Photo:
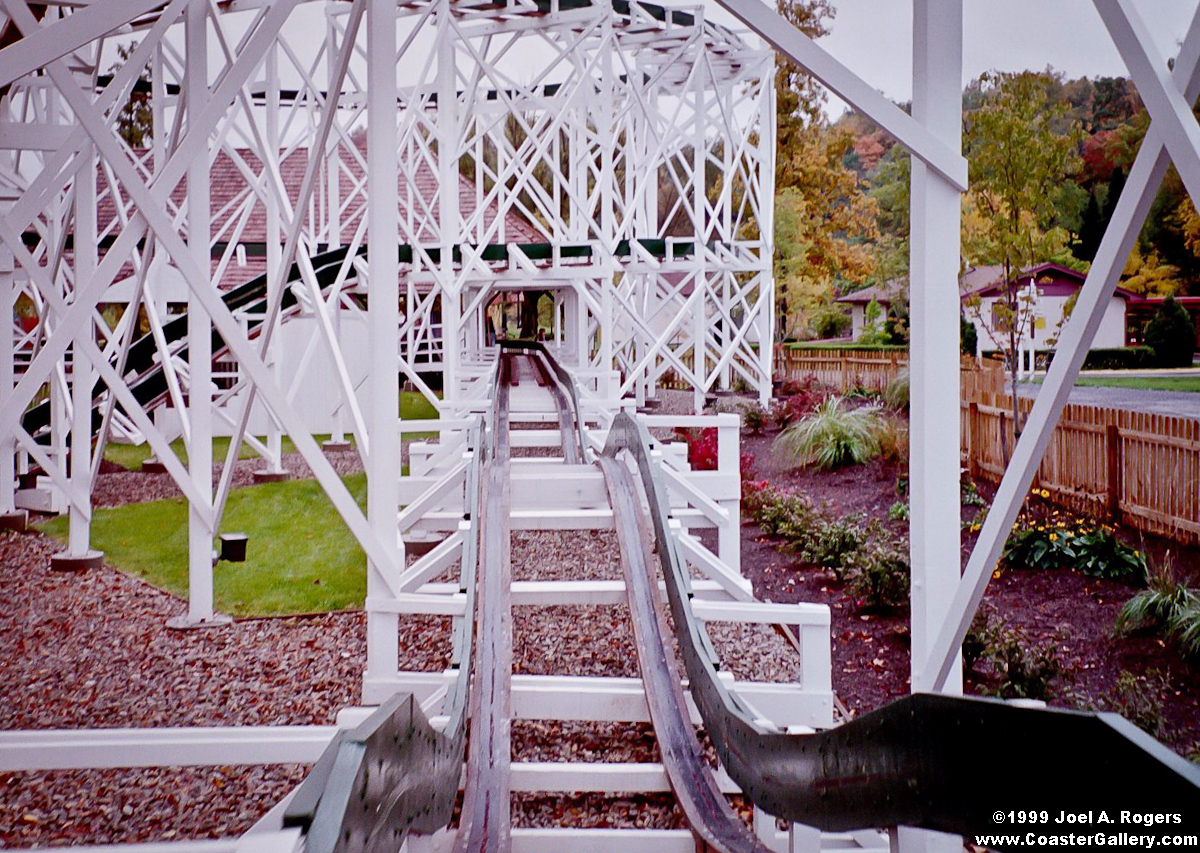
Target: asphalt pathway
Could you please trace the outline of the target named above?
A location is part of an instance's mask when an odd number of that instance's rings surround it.
[[[1070,399],[1071,403],[1106,407],[1184,417],[1200,418],[1200,393],[1134,389],[1121,387],[1077,386],[1072,389]],[[1019,386],[1018,394],[1023,397],[1035,397],[1041,388],[1040,384],[1024,383]],[[1128,377],[1164,375],[1156,371],[1138,372],[1122,371],[1119,375]],[[1168,375],[1200,375],[1200,369],[1184,371],[1171,371]],[[1081,375],[1095,377],[1112,374],[1107,371],[1089,371]]]

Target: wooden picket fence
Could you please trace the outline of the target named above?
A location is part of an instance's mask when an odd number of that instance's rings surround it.
[[[908,354],[904,351],[889,351],[846,349],[797,348],[782,346],[777,352],[778,373],[786,380],[800,380],[808,376],[815,376],[818,381],[843,393],[857,389],[881,392],[908,366]]]
[[[1138,530],[1187,543],[1200,543],[1200,419],[1073,404],[1066,406],[1035,478],[1035,487],[1050,492],[1050,500],[1062,506]],[[961,433],[963,462],[974,477],[999,482],[1015,443],[1011,398],[1003,365],[1000,361],[963,358],[961,374]],[[781,376],[786,379],[801,379],[808,375],[843,392],[857,388],[881,391],[907,366],[907,353],[861,350],[784,349],[777,353]],[[1023,419],[1032,407],[1032,399],[1019,399]]]
[[[1138,530],[1190,543],[1200,543],[1200,419],[1073,404],[1066,406],[1035,479],[1035,488],[1047,490],[1055,503]],[[963,459],[973,476],[999,481],[1014,444],[1012,400],[1005,390],[1004,372],[998,367],[969,368],[964,364],[961,427]],[[1032,399],[1022,398],[1018,402],[1024,418],[1032,407]]]

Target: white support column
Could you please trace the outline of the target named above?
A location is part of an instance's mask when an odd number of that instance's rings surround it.
[[[762,375],[758,391],[760,404],[765,406],[769,403],[773,388],[775,316],[775,284],[773,276],[775,175],[776,171],[776,97],[774,85],[767,81],[763,86],[764,91],[760,98],[761,110],[758,126],[760,138],[758,169],[761,190],[759,197],[759,223],[762,246],[760,258],[761,278],[760,288],[766,289],[759,315],[759,362]],[[773,81],[775,65],[772,61],[764,80]]]
[[[214,613],[212,548],[215,531],[211,528],[212,500],[212,441],[213,427],[211,367],[212,353],[210,315],[195,293],[189,290],[188,309],[189,417],[191,432],[188,448],[188,467],[194,490],[207,504],[201,507],[189,503],[188,542],[189,601],[187,617],[169,622],[172,627],[195,627],[219,624],[228,620]],[[203,0],[192,0],[185,15],[186,71],[183,86],[189,126],[202,111],[209,97],[207,49],[207,3]],[[193,263],[207,275],[210,268],[210,175],[209,156],[207,150],[190,160],[187,167],[188,248]]]
[[[369,294],[368,321],[370,341],[369,408],[370,467],[368,473],[368,520],[383,549],[391,553],[394,565],[404,566],[398,534],[399,481],[400,469],[398,358],[399,295],[398,214],[395,192],[383,191],[369,194]],[[368,169],[373,187],[397,187],[398,176],[397,153],[396,6],[394,0],[367,0]],[[396,614],[368,612],[367,679],[393,676],[398,671],[398,620]],[[391,596],[380,566],[369,561],[367,597]]]
[[[274,41],[268,49],[264,65],[265,73],[265,140],[269,150],[262,152],[264,177],[280,157],[281,144],[279,125],[280,114],[278,44]],[[268,188],[265,202],[266,210],[267,304],[274,304],[281,286],[282,234],[279,200],[276,194]],[[268,412],[266,438],[267,455],[264,469],[254,472],[254,482],[275,482],[288,479],[290,474],[282,468],[282,431],[275,417]],[[270,344],[263,356],[276,381],[281,382],[281,337],[277,329],[272,335]],[[303,216],[303,211],[298,209],[293,213],[297,221]],[[318,156],[317,152],[309,151],[310,156]]]
[[[6,399],[13,391],[15,375],[14,367],[15,347],[13,321],[18,289],[14,273],[14,259],[7,247],[0,246],[0,391]],[[17,511],[15,503],[16,477],[16,441],[10,433],[0,434],[0,528],[25,529],[26,513]]]
[[[439,0],[437,27],[437,118],[439,189],[438,227],[441,247],[440,271],[441,301],[443,393],[446,403],[451,406],[458,398],[460,384],[461,285],[456,279],[453,250],[461,238],[461,219],[459,207],[459,171],[457,155],[460,149],[458,110],[457,71],[455,64],[455,34],[449,0]]]
[[[913,157],[911,217],[911,376],[912,388],[910,462],[911,552],[912,692],[931,691],[934,678],[926,659],[949,609],[960,576],[959,423],[959,299],[958,295],[960,200],[959,189],[918,159]],[[961,140],[962,0],[914,0],[914,118],[953,153],[959,153]],[[901,827],[898,833],[900,851],[907,853],[962,850],[962,838]],[[961,664],[943,686],[943,693],[962,694]]]
[[[73,347],[70,391],[72,407],[69,478],[75,492],[88,502],[82,506],[72,501],[69,509],[67,550],[51,557],[52,568],[72,570],[98,568],[102,560],[102,553],[90,550],[92,413],[92,389],[95,373],[77,338]],[[74,253],[76,290],[91,278],[97,266],[96,165],[95,149],[89,146],[90,154],[81,158],[81,165],[75,176],[74,197]],[[94,328],[90,319],[76,332],[80,336],[94,337]]]
[[[328,248],[332,250],[341,246],[340,144],[336,132],[331,134],[324,153],[326,173],[326,229]],[[336,13],[341,3],[327,2],[325,6],[327,91],[332,92],[334,86],[344,85],[341,76],[337,72],[337,57],[339,49],[337,38]],[[333,413],[331,436],[324,446],[329,450],[350,449],[344,434],[344,406],[338,406]],[[341,341],[342,312],[340,295],[333,298],[332,323],[336,338]]]

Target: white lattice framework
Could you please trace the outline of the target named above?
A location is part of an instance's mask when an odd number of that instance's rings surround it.
[[[550,291],[555,299],[555,341],[590,389],[589,405],[630,394],[641,402],[670,371],[700,394],[742,380],[765,396],[771,373],[772,56],[693,9],[674,12],[625,0],[528,2],[224,0],[102,0],[39,4],[0,0],[0,298],[7,315],[26,311],[29,323],[0,323],[0,513],[8,518],[22,496],[70,515],[69,559],[89,560],[90,491],[107,436],[145,438],[189,503],[189,624],[214,622],[211,549],[243,436],[278,472],[282,433],[290,436],[369,558],[368,597],[395,597],[405,560],[397,526],[401,499],[397,374],[433,396],[430,378],[442,378],[446,421],[478,405],[471,380],[483,374],[486,304],[504,290]],[[1200,129],[1190,109],[1200,87],[1200,12],[1169,67],[1130,0],[1093,0],[1153,121],[966,571],[959,564],[957,424],[957,296],[959,195],[968,179],[961,149],[962,0],[914,0],[912,114],[900,111],[757,0],[719,0],[745,24],[912,150],[912,439],[913,689],[956,691],[958,648],[1162,176],[1173,163],[1194,198],[1200,198]],[[275,340],[284,318],[306,316],[315,330],[302,362],[321,352],[334,364],[340,428],[353,432],[370,477],[367,512],[361,511],[318,447],[297,404],[306,389],[285,380]],[[225,304],[218,285],[241,261],[239,245],[252,228],[262,228],[265,284],[256,298]],[[150,150],[134,150],[116,134],[117,114],[135,89],[152,107],[154,132]],[[367,681],[396,672],[396,623],[382,614],[369,624]],[[151,399],[128,364],[139,312],[145,315],[163,377]],[[364,381],[346,363],[344,325],[352,320],[367,328],[371,345]],[[326,732],[289,745],[260,732],[248,735],[276,760],[309,755]],[[211,435],[220,427],[237,435],[217,488],[212,487]],[[218,162],[242,175],[245,189],[214,206],[211,179]],[[184,463],[155,412],[169,400],[188,453]],[[268,408],[272,422],[261,437],[244,436],[255,404]],[[944,849],[946,840],[901,832],[901,849]],[[225,754],[242,754],[242,734],[217,733]],[[185,331],[172,325],[171,302],[186,304]],[[237,364],[217,392],[213,364]],[[117,62],[114,46],[137,41],[127,60]],[[26,412],[43,399],[42,421],[31,425]],[[33,467],[43,472],[37,483],[17,481]]]
[[[316,330],[301,363],[319,354],[334,363],[340,401],[335,432],[351,431],[366,461],[378,425],[341,347],[343,318],[364,316],[354,292],[384,300],[398,281],[395,334],[383,308],[371,312],[373,377],[395,350],[401,374],[451,415],[485,358],[485,308],[500,291],[534,289],[556,298],[556,338],[600,397],[646,396],[666,370],[702,391],[739,380],[768,394],[772,328],[770,255],[773,143],[772,54],[705,20],[700,9],[681,11],[624,3],[407,3],[388,13],[394,45],[377,51],[363,25],[366,3],[133,3],[32,7],[9,3],[6,34],[23,37],[0,58],[4,83],[0,177],[9,199],[0,235],[11,272],[5,296],[36,319],[13,330],[14,389],[4,422],[6,481],[32,467],[46,476],[30,506],[72,510],[71,556],[87,555],[90,484],[107,437],[145,439],[191,505],[192,620],[212,618],[209,551],[231,482],[233,450],[214,496],[207,483],[209,435],[231,431],[280,471],[281,433],[307,432],[294,404],[302,389],[297,371],[285,385],[273,339],[287,315],[309,316]],[[391,537],[369,526],[312,446],[306,454],[376,565],[398,565]],[[151,398],[131,392],[124,358],[140,312],[152,335],[164,382]],[[217,297],[241,263],[251,230],[265,255],[264,297],[231,310]],[[116,133],[118,112],[133,92],[152,108],[152,143],[133,149]],[[68,448],[98,427],[102,437],[86,465],[70,466]],[[378,246],[367,261],[368,222],[386,234],[393,219],[397,254]],[[239,190],[214,202],[209,184],[222,169],[240,177]],[[31,436],[19,413],[43,395],[50,411]],[[340,246],[346,258],[319,277],[310,257]],[[251,408],[265,404],[272,418],[264,436],[247,434]],[[171,303],[187,302],[187,334],[168,328]],[[186,467],[168,445],[178,433],[189,451]],[[222,389],[210,395],[215,338]],[[369,192],[396,173],[396,196]],[[156,408],[172,408],[174,430],[162,429]],[[113,46],[134,47],[122,63]]]

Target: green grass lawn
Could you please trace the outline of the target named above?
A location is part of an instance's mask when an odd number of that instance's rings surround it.
[[[243,563],[219,562],[214,570],[214,591],[217,610],[236,616],[278,615],[361,607],[365,597],[365,556],[323,492],[313,479],[237,488],[231,492],[221,530],[248,534],[247,560]],[[186,599],[187,595],[187,503],[182,497],[94,511],[92,530],[92,546],[105,552],[108,563]],[[108,444],[104,457],[134,471],[151,455],[149,445]],[[401,392],[400,416],[405,419],[436,419],[439,411],[418,392]],[[366,476],[360,473],[343,478],[360,506],[366,508]],[[41,530],[65,541],[68,520],[64,517],[42,524]],[[222,461],[229,447],[228,437],[214,438],[214,460]],[[187,458],[181,440],[171,444],[182,460]],[[283,453],[295,452],[294,444],[284,436]],[[254,457],[254,451],[244,445],[240,458]],[[319,442],[330,436],[315,435]]]
[[[104,458],[134,472],[140,468],[142,463],[151,456],[151,449],[148,443],[133,445],[109,442],[105,448]],[[402,391],[400,395],[400,417],[407,420],[426,419],[438,419],[439,413],[435,406],[418,392]],[[223,462],[227,453],[230,439],[226,437],[216,437],[213,441],[213,458],[216,463]],[[171,443],[172,449],[181,460],[186,463],[187,455],[182,438]],[[240,459],[254,458],[257,454],[249,445],[243,444],[239,454]],[[285,435],[282,441],[282,452],[286,454],[296,451],[293,441]],[[318,443],[329,439],[329,434],[319,434],[314,436]],[[412,433],[409,438],[431,437],[434,433],[422,434]]]
[[[361,607],[365,597],[365,556],[317,483],[312,479],[254,486],[231,491],[222,530],[248,534],[247,560],[243,563],[219,562],[214,571],[214,590],[217,610],[236,616],[275,615]],[[107,562],[186,599],[187,595],[187,506],[184,498],[171,499],[95,510],[92,528],[92,546],[105,552]],[[358,473],[344,480],[361,507],[366,505],[366,476]],[[52,519],[41,527],[45,533],[66,540],[67,518]]]
[[[1200,377],[1191,376],[1120,377],[1114,376],[1086,377],[1077,380],[1076,386],[1134,388],[1132,389],[1186,392],[1200,392]]]

